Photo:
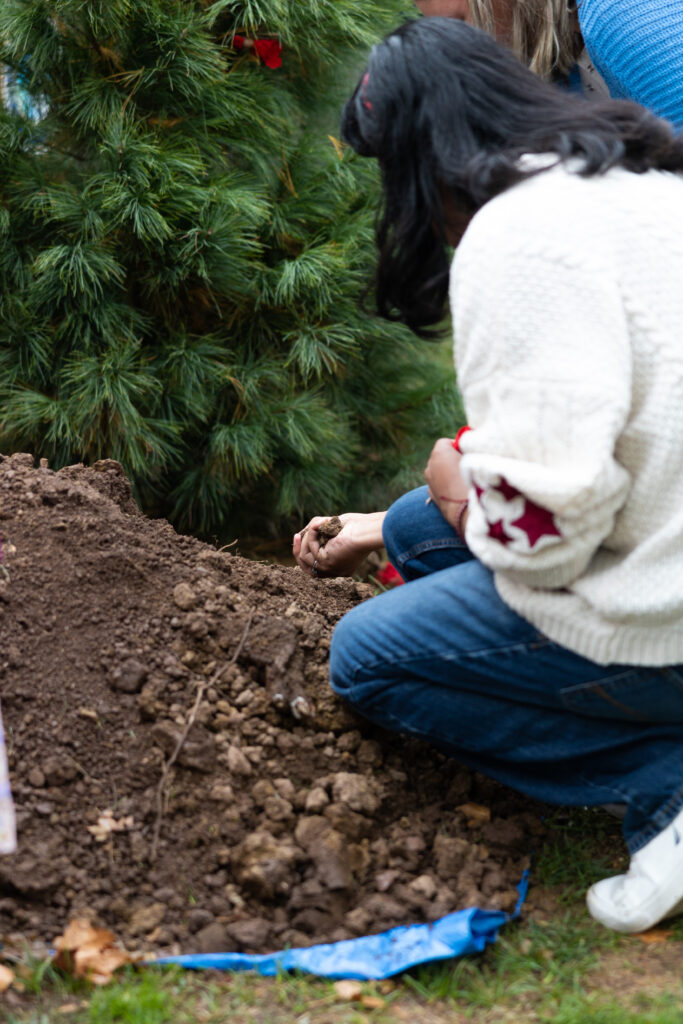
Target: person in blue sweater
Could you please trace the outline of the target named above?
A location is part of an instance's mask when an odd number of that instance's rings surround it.
[[[416,0],[417,7],[427,16],[455,17],[483,29],[511,48],[529,68],[543,78],[559,80],[577,91],[607,93],[614,98],[634,100],[683,129],[683,0],[572,0]]]

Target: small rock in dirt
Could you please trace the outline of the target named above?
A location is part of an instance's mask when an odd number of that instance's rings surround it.
[[[306,851],[315,865],[316,877],[327,889],[338,890],[350,889],[353,884],[353,878],[349,861],[349,851],[348,844],[344,836],[331,828],[327,828],[311,842]]]
[[[402,903],[390,896],[382,894],[374,894],[369,896],[365,903],[365,908],[375,923],[381,925],[393,921],[401,921],[405,919],[408,913],[408,908]]]
[[[340,772],[332,776],[332,789],[335,802],[348,805],[351,810],[371,815],[377,811],[381,802],[381,788],[374,779],[354,773]]]
[[[375,877],[375,887],[378,892],[383,893],[388,891],[400,876],[400,872],[395,869],[389,869],[378,873]]]
[[[353,753],[360,745],[362,741],[362,735],[358,730],[354,730],[342,734],[337,741],[337,746],[340,752],[346,752]]]
[[[345,914],[344,921],[345,925],[353,934],[361,936],[367,934],[371,927],[372,922],[371,915],[362,907],[357,907]]]
[[[365,837],[372,831],[372,823],[371,819],[353,811],[346,805],[334,803],[325,808],[323,813],[331,826],[351,840],[356,841]]]
[[[258,831],[250,834],[234,852],[233,861],[238,880],[247,888],[261,898],[272,899],[277,895],[289,894],[295,878],[294,870],[296,862],[301,858],[302,853],[287,840],[279,841],[268,831]]]
[[[436,894],[437,888],[435,881],[430,875],[424,874],[414,879],[409,885],[409,889],[417,896],[428,900],[432,900]]]
[[[275,788],[271,781],[266,779],[261,779],[255,783],[251,790],[252,797],[257,805],[262,807],[268,799],[275,795]]]
[[[184,742],[177,756],[178,764],[206,773],[213,771],[216,763],[216,741],[212,734],[196,723],[191,729]],[[152,729],[152,737],[167,754],[172,755],[177,748],[182,736],[182,730],[172,722],[162,721],[155,724]]]
[[[129,922],[129,930],[132,935],[147,934],[151,932],[160,925],[166,914],[166,905],[159,903],[154,903],[147,906],[139,907],[132,912]]]
[[[263,806],[266,817],[272,821],[277,822],[285,821],[291,818],[293,814],[293,807],[290,802],[277,795],[266,799]]]
[[[27,777],[29,784],[35,788],[41,788],[45,786],[46,781],[44,773],[38,768],[32,768]]]
[[[233,774],[240,776],[248,776],[252,774],[252,768],[251,764],[241,749],[234,745],[230,745],[227,750],[226,755],[228,769]]]
[[[147,668],[134,658],[130,658],[112,672],[111,681],[112,688],[120,692],[131,694],[137,693],[141,690],[146,679],[148,672]]]
[[[239,950],[250,949],[265,949],[269,942],[272,930],[272,924],[263,918],[250,918],[235,922],[229,926],[228,933]]]
[[[215,783],[212,787],[209,793],[209,798],[217,802],[231,804],[235,802],[235,795],[232,786],[226,783]]]
[[[291,802],[294,800],[296,792],[295,786],[293,784],[290,779],[284,778],[273,779],[274,788],[282,798]]]
[[[382,763],[383,757],[380,745],[376,741],[368,740],[364,740],[359,746],[356,753],[356,760],[359,765],[365,767],[379,767]]]
[[[201,908],[194,908],[187,914],[187,925],[190,932],[194,933],[214,922],[214,915],[210,912]]]
[[[225,927],[220,922],[214,921],[196,933],[194,943],[199,953],[205,954],[230,952],[235,951],[234,943],[231,942]]]
[[[181,582],[176,585],[173,591],[173,598],[176,605],[183,611],[188,611],[194,608],[198,602],[198,598],[191,586],[185,582]]]
[[[15,890],[24,896],[30,898],[34,898],[54,890],[63,883],[63,874],[65,867],[62,863],[50,863],[50,856],[47,852],[45,856],[32,857],[29,853],[19,863],[17,855],[7,858],[0,858],[0,888],[5,888],[11,892]]]
[[[439,875],[445,879],[457,877],[471,851],[471,844],[466,840],[459,837],[450,837],[439,833],[434,839],[433,848],[436,869]]]
[[[310,814],[318,814],[324,810],[328,806],[330,801],[326,791],[321,787],[314,787],[306,797],[305,806],[306,812]]]
[[[481,889],[484,895],[488,896],[499,890],[504,890],[506,887],[507,880],[503,871],[497,868],[495,868],[486,872],[482,878]]]
[[[420,836],[408,834],[394,840],[389,847],[392,855],[392,866],[399,866],[406,870],[414,871],[419,868],[426,846],[424,839]]]
[[[42,771],[46,781],[49,786],[59,786],[74,780],[78,775],[78,769],[72,758],[66,754],[60,754],[45,760],[42,765]]]

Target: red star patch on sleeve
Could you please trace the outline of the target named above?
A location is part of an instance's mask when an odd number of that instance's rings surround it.
[[[500,542],[501,544],[506,545],[512,542],[514,538],[506,533],[504,524],[502,519],[494,523],[489,522],[487,525],[488,527],[488,534],[491,538]]]
[[[553,514],[547,510],[526,499],[523,514],[509,524],[516,527],[526,533],[531,549],[544,536],[554,536],[561,537],[562,535],[555,523]]]
[[[521,492],[507,482],[505,478],[501,476],[499,484],[493,486],[493,489],[498,491],[502,494],[506,501],[510,501],[519,496]]]

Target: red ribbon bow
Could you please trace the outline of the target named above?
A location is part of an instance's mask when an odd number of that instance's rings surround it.
[[[283,48],[278,39],[249,39],[240,35],[233,36],[233,45],[235,49],[254,49],[258,56],[264,62],[266,66],[272,69],[276,69],[282,67],[282,60],[281,56]]]

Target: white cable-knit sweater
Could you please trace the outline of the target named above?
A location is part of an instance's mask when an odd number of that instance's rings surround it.
[[[601,177],[582,178],[561,165],[528,180],[488,202],[472,220],[455,255],[450,276],[457,372],[471,430],[461,439],[462,468],[471,488],[466,540],[474,554],[493,571],[501,599],[552,640],[599,663],[630,663],[655,666],[683,663],[683,177],[657,172],[637,175],[616,169]]]

